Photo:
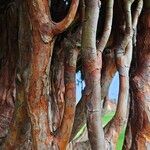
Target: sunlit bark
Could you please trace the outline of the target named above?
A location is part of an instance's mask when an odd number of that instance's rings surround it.
[[[100,5],[100,4],[99,0],[96,1],[92,0],[86,0],[85,3],[85,15],[82,34],[82,57],[83,67],[85,78],[85,85],[86,83],[85,92],[86,97],[87,117],[87,121],[88,135],[91,146],[91,149],[95,150],[104,149],[104,138],[101,120],[101,105],[100,101],[101,97],[100,90],[100,68],[101,70],[99,63],[100,63],[99,59],[97,55],[96,44],[96,28],[98,20]]]
[[[58,23],[54,23],[50,18],[48,1],[44,0],[44,1],[39,0],[35,1],[27,0],[27,9],[29,12],[30,19],[33,30],[32,31],[32,49],[33,49],[31,61],[31,67],[29,77],[29,81],[28,97],[27,102],[28,106],[29,116],[31,120],[32,127],[32,131],[33,145],[34,149],[65,149],[67,143],[63,142],[62,134],[66,135],[65,141],[69,140],[69,135],[67,131],[65,134],[64,130],[70,130],[72,126],[70,123],[66,126],[62,125],[60,129],[61,133],[57,132],[57,136],[49,127],[48,105],[49,95],[49,88],[50,84],[49,79],[49,74],[51,62],[53,48],[54,42],[54,36],[60,33],[66,29],[70,25],[73,20],[75,16],[79,1],[77,0],[73,0],[68,15],[62,21]],[[66,98],[69,91],[66,91]],[[69,108],[65,107],[66,112]],[[66,88],[69,88],[66,83]],[[66,119],[70,119],[67,116]],[[64,105],[67,105],[68,103],[66,100],[67,104]],[[68,114],[63,114],[66,115]]]
[[[109,86],[114,75],[116,71],[116,68],[114,58],[114,52],[112,49],[108,49],[109,52],[110,50],[109,55],[107,51],[106,54],[107,52],[106,56],[104,53],[104,57],[103,62],[104,60],[103,69],[102,66],[102,53],[108,41],[110,34],[112,25],[113,11],[113,7],[114,1],[112,0],[110,0],[106,2],[106,6],[107,10],[106,11],[104,27],[102,35],[101,34],[100,38],[97,42],[97,48],[99,60],[100,70],[102,67],[101,85],[102,86],[101,91],[101,99],[105,99],[104,98],[107,94]],[[81,99],[77,105],[76,110],[76,114],[75,119],[74,126],[71,138],[72,139],[85,124],[86,120],[86,109],[85,105],[86,97],[86,91],[84,91]],[[101,71],[100,72],[101,74]]]

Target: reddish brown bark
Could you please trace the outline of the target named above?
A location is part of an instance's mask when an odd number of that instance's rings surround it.
[[[29,115],[31,120],[32,128],[32,133],[33,145],[34,149],[65,149],[66,145],[66,142],[61,142],[63,141],[62,134],[65,134],[64,130],[66,130],[66,126],[62,125],[60,132],[61,138],[58,134],[55,138],[53,131],[49,127],[48,103],[49,97],[49,88],[50,84],[49,79],[49,69],[51,64],[51,60],[54,42],[54,36],[60,33],[66,29],[70,25],[74,18],[78,6],[79,0],[73,0],[68,14],[65,19],[58,23],[54,23],[53,21],[49,19],[51,17],[49,13],[48,1],[44,0],[45,1],[37,0],[38,1],[27,0],[28,5],[27,10],[29,11],[30,19],[32,27],[32,49],[33,49],[31,61],[31,65],[29,81],[28,98],[27,102],[28,106]],[[67,130],[71,130],[72,125],[68,123]],[[67,131],[65,140],[69,139],[69,135]],[[65,119],[68,120],[70,119],[66,113]],[[68,112],[67,108],[64,110]],[[68,87],[69,89],[68,85],[64,85]],[[67,102],[68,104],[68,99]]]
[[[2,149],[8,150],[13,149],[26,149],[30,150],[31,148],[31,138],[30,121],[27,112],[26,95],[26,91],[28,76],[28,71],[31,57],[31,53],[30,49],[31,41],[30,37],[31,37],[29,29],[30,25],[25,8],[24,1],[21,6],[17,9],[19,9],[19,15],[18,17],[19,23],[18,37],[19,41],[18,46],[19,44],[19,57],[17,66],[16,81],[16,99],[15,108],[14,117],[13,121],[9,130],[9,133],[5,140],[5,141],[2,146]]]
[[[109,43],[107,43],[109,38],[111,30],[113,14],[113,5],[114,1],[112,0],[108,0],[110,1],[105,2],[106,8],[107,8],[105,16],[105,20],[103,32],[100,38],[97,42],[98,56],[100,61],[99,64],[100,68],[102,68],[101,83],[101,99],[105,99],[104,98],[107,94],[111,81],[116,71],[115,59],[114,58],[114,53],[113,49],[106,49],[106,53],[104,53],[103,58],[103,65],[102,62],[102,53],[106,45],[107,44],[109,44],[106,46],[112,46],[112,40],[109,41]],[[73,139],[80,129],[85,125],[86,121],[86,109],[85,105],[86,97],[86,91],[84,91],[81,99],[77,105],[76,108],[76,113],[75,118],[74,125],[71,137],[71,139]],[[84,5],[83,6],[84,8]]]
[[[118,103],[115,115],[111,121],[109,122],[105,128],[105,137],[108,142],[107,143],[108,148],[116,149],[116,144],[120,133],[123,127],[126,123],[128,103],[129,91],[129,72],[130,64],[132,56],[132,21],[131,10],[131,6],[133,2],[125,1],[124,2],[124,9],[125,13],[123,14],[125,17],[125,24],[120,22],[121,23],[117,23],[121,26],[125,25],[125,29],[119,30],[118,42],[116,46],[115,55],[117,71],[119,72],[119,88]],[[125,33],[121,36],[121,32]]]
[[[128,145],[125,146],[125,149],[142,150],[149,149],[150,141],[150,134],[149,113],[149,109],[150,103],[149,105],[150,89],[150,76],[149,78],[150,70],[149,66],[150,62],[149,59],[150,61],[149,47],[150,43],[148,39],[150,38],[150,22],[149,24],[150,18],[150,14],[149,10],[147,11],[143,11],[140,18],[139,23],[139,28],[137,36],[137,42],[136,53],[137,57],[135,61],[136,61],[136,68],[131,80],[130,85],[131,83],[131,91],[132,89],[131,96],[132,100],[131,104],[130,115],[129,120],[130,118],[130,122],[128,122],[128,129],[132,132],[128,132],[128,133],[132,133],[127,137],[131,137],[131,141],[126,141],[126,145],[129,143],[129,147]]]
[[[80,46],[81,38],[81,27],[79,24],[79,26],[76,30],[76,31],[72,33],[73,34],[68,34],[67,38],[65,39],[63,43],[64,43],[65,56],[66,57],[65,62],[69,62],[70,67],[68,67],[72,70],[68,70],[68,68],[65,64],[65,80],[67,80],[67,82],[71,82],[73,87],[75,85],[75,81],[76,67],[77,58]],[[72,100],[72,102],[68,100],[65,97],[65,103],[66,103],[65,107],[67,108],[64,112],[64,116],[66,114],[69,116],[70,120],[66,121],[63,117],[62,123],[65,127],[67,125],[67,121],[70,125],[73,125],[75,112],[76,103],[75,94],[73,90],[74,90],[75,90],[75,87],[74,88],[72,87],[72,99],[70,94],[70,100]],[[72,108],[73,111],[71,115],[69,112],[65,112],[65,111],[70,110],[68,109]],[[71,87],[69,87],[69,90],[66,86],[65,90],[66,92],[71,90]],[[72,130],[69,131],[69,137],[70,135]],[[62,134],[64,139],[65,141],[65,137],[64,134]],[[70,105],[71,105],[73,106],[70,107]],[[63,131],[65,129],[64,127]],[[70,117],[73,116],[72,118]],[[62,129],[62,124],[61,127]],[[71,31],[69,32],[71,33]]]
[[[26,94],[27,96],[26,90],[27,86],[28,74],[29,67],[31,56],[31,52],[30,48],[31,42],[31,37],[29,29],[30,25],[25,9],[25,7],[24,2],[19,8],[19,17],[18,15],[19,23],[19,31],[18,29],[19,35],[18,33],[19,44],[17,40],[17,43],[15,43],[19,45],[19,56],[17,68],[16,78],[16,97],[15,110],[13,122],[12,122],[8,136],[7,136],[5,141],[2,146],[4,146],[1,148],[7,150],[14,149],[26,149],[30,150],[31,148],[31,144],[30,121],[27,113]]]
[[[115,74],[116,70],[116,66],[115,62],[114,53],[113,49],[107,49],[104,51],[103,58],[103,65],[101,73],[101,98],[102,100],[107,96],[109,87],[113,77]],[[76,107],[76,111],[74,124],[72,132],[71,139],[72,140],[75,136],[86,123],[86,115],[85,98],[85,91],[83,91],[83,94],[81,99],[77,105]]]
[[[16,66],[18,54],[17,37],[17,11],[16,6],[14,2],[6,4],[6,8],[1,12],[0,13],[0,23],[1,21],[0,28],[0,50],[1,48],[0,57],[0,138],[4,138],[7,134],[8,129],[13,116],[14,108],[15,95],[16,91],[15,82]]]
[[[70,42],[68,47],[62,47],[61,52],[58,57],[54,62],[53,66],[56,70],[51,74],[50,70],[51,66],[51,59],[53,51],[53,47],[55,40],[55,36],[66,29],[73,19],[76,11],[78,2],[73,0],[70,11],[65,19],[59,23],[55,23],[51,20],[51,16],[49,13],[48,2],[45,0],[38,0],[34,1],[25,0],[28,4],[27,10],[29,10],[30,24],[27,20],[29,26],[22,32],[26,32],[26,30],[31,29],[32,37],[32,47],[28,49],[32,49],[32,57],[30,57],[30,53],[26,58],[21,57],[20,59],[24,59],[26,66],[22,67],[17,74],[18,81],[19,83],[17,87],[17,104],[22,106],[16,106],[16,110],[15,114],[16,118],[12,127],[9,135],[5,144],[5,149],[13,149],[20,148],[24,140],[25,132],[30,131],[29,127],[25,128],[30,124],[29,122],[28,115],[30,116],[32,126],[33,148],[36,149],[65,149],[71,133],[75,112],[75,80],[76,64],[78,52],[77,47],[80,46],[80,42]],[[107,4],[106,19],[104,26],[104,31],[100,40],[97,53],[96,48],[96,29],[99,12],[98,14],[99,1],[94,1],[86,0],[86,7],[82,41],[83,46],[82,53],[83,66],[86,84],[83,99],[77,106],[77,113],[80,119],[76,127],[79,127],[76,131],[85,123],[87,116],[88,124],[89,137],[92,149],[103,149],[104,143],[103,135],[100,118],[101,112],[100,100],[103,95],[107,95],[108,88],[116,69],[114,61],[113,49],[111,52],[111,56],[106,58],[106,64],[103,64],[102,79],[102,95],[100,92],[100,77],[102,61],[102,53],[110,35],[112,19],[112,10],[113,1],[109,0]],[[116,62],[120,77],[120,87],[119,102],[115,118],[109,123],[111,124],[106,135],[108,140],[111,139],[115,144],[126,115],[126,110],[128,91],[128,74],[132,51],[132,43],[130,38],[132,37],[132,28],[135,30],[138,18],[139,11],[133,13],[133,20],[131,17],[130,4],[125,7],[126,14],[125,16],[126,24],[124,24],[124,18],[122,18],[122,31],[116,53]],[[15,64],[12,63],[12,68],[9,61],[10,60],[16,58],[10,52],[6,66],[1,70],[13,76],[6,75],[6,79],[2,74],[2,81],[0,78],[0,82],[3,85],[7,85],[9,80],[12,86],[8,92],[8,96],[7,99],[13,99],[12,91],[14,91],[15,87],[14,81],[16,76],[15,71]],[[144,69],[139,70],[145,74],[141,78],[139,71],[132,82],[134,88],[135,79],[136,79],[145,84],[149,79],[146,78],[148,71]],[[133,97],[140,97],[142,92],[148,94],[144,90],[137,95],[133,93]],[[23,80],[28,80],[27,74],[29,74],[29,78],[28,87]],[[28,142],[29,147],[22,147],[29,149],[31,145],[29,132],[29,144]],[[69,40],[64,42],[68,44],[68,41],[72,41],[72,36],[68,36]],[[4,95],[2,90],[6,87],[0,87],[0,94]],[[25,100],[26,101],[28,102],[28,113],[27,113]],[[147,113],[146,108],[143,117],[146,121],[145,113]],[[6,112],[10,117],[13,113]],[[110,57],[113,63],[107,61]],[[58,81],[54,82],[54,75]],[[139,135],[134,137],[140,137],[139,141],[141,141],[141,137]],[[65,68],[60,66],[65,63]],[[58,59],[57,66],[54,65]],[[30,69],[29,67],[30,59],[31,61]],[[147,66],[143,65],[143,67],[148,68]],[[150,37],[144,35],[145,38]],[[64,54],[66,57],[64,62]],[[87,109],[87,113],[83,112]],[[144,136],[148,136],[144,132]],[[133,88],[133,91],[138,90]],[[78,111],[80,108],[83,111]],[[64,53],[64,49],[66,49],[65,54]],[[139,62],[143,63],[145,60]],[[150,85],[147,83],[146,87]],[[25,90],[29,91],[27,94]],[[147,62],[148,64],[148,60],[146,55]],[[56,108],[52,105],[55,104]],[[16,60],[12,61],[16,63]],[[26,100],[26,96],[29,98]],[[148,42],[146,41],[143,45]],[[10,69],[14,68],[13,71]],[[130,125],[130,130],[132,129]]]
[[[61,124],[64,112],[64,96],[65,92],[64,77],[64,70],[65,70],[64,66],[64,62],[66,62],[67,58],[65,61],[64,58],[65,56],[66,58],[67,52],[65,51],[71,51],[72,49],[76,49],[76,50],[80,49],[81,35],[81,26],[79,25],[76,30],[73,27],[73,33],[71,28],[70,30],[69,30],[66,37],[62,40],[61,41],[57,40],[56,42],[56,46],[54,49],[54,51],[52,65],[51,72],[52,70],[52,92],[53,97],[52,104],[54,101],[55,105],[51,104],[55,107],[56,110],[54,110],[55,115],[53,116],[55,121],[53,121],[58,123],[53,123],[53,127],[54,125],[56,130]],[[74,55],[75,55],[73,51],[72,53]],[[72,59],[68,56],[69,57],[68,59]],[[60,43],[62,44],[59,44]]]
[[[78,50],[73,48],[69,50],[66,50],[66,55],[65,72],[65,92],[66,90],[64,97],[65,95],[65,105],[64,114],[60,128],[57,132],[58,134],[58,138],[60,138],[59,145],[61,145],[60,149],[65,149],[67,144],[69,143],[69,139],[71,134],[74,118],[75,114],[76,100],[75,83],[76,65],[77,58],[78,54]]]
[[[52,122],[51,126],[53,129],[51,130],[55,131],[55,130],[60,127],[64,112],[64,103],[65,105],[64,98],[65,91],[64,76],[64,59],[65,55],[64,52],[65,48],[64,45],[60,44],[60,48],[59,46],[54,47],[55,50],[54,50],[52,62],[50,75],[51,77],[51,86],[50,91],[51,99],[50,101],[52,106],[50,114],[51,113],[56,115],[52,115]],[[57,40],[56,42],[58,43]]]

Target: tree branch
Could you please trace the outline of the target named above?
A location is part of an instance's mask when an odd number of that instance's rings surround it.
[[[133,14],[132,19],[133,17],[132,22],[133,26],[132,24],[133,27],[133,44],[136,45],[136,34],[138,19],[141,13],[143,6],[143,0],[138,0],[137,6],[134,11]]]
[[[114,0],[108,0],[106,3],[106,11],[105,20],[103,32],[101,37],[98,43],[98,45],[97,50],[103,52],[104,49],[106,45],[110,35],[112,26],[113,12],[113,10]]]
[[[126,9],[125,16],[126,20],[125,35],[122,40],[122,43],[120,43],[121,49],[118,47],[116,50],[116,63],[117,69],[119,73],[119,77],[120,81],[118,102],[117,109],[115,115],[111,121],[108,124],[105,129],[106,134],[105,135],[106,138],[109,143],[108,145],[114,148],[115,150],[116,143],[119,135],[122,129],[123,125],[126,125],[127,114],[129,93],[129,72],[133,49],[132,44],[132,36],[133,38],[132,29],[134,23],[136,29],[136,27],[139,14],[134,15],[135,18],[132,19],[134,20],[132,23],[131,8],[131,3],[132,5],[133,1],[125,1],[125,11]],[[141,1],[139,5],[137,6],[141,8],[141,3],[142,5]]]
[[[65,73],[65,103],[64,114],[61,125],[57,132],[58,133],[57,136],[59,140],[58,139],[59,148],[62,149],[66,149],[66,147],[69,142],[69,140],[71,133],[72,130],[75,113],[76,101],[76,88],[75,83],[76,65],[78,53],[78,49],[73,49],[73,48],[68,51],[66,51],[67,56],[66,54]]]
[[[98,18],[99,17],[100,1],[98,0],[86,0],[85,3],[85,13],[82,36],[82,58],[85,81],[86,86],[85,89],[86,102],[87,116],[87,121],[88,135],[91,147],[91,149],[97,150],[104,149],[105,145],[104,140],[103,131],[101,119],[101,101],[100,103],[101,96],[100,77],[101,67],[99,64],[99,59],[97,55],[96,42],[96,33]]]
[[[72,0],[71,7],[70,7],[68,15],[60,22],[58,23],[53,22],[51,18],[51,16],[49,10],[49,4],[47,0],[26,0],[29,8],[30,8],[29,11],[30,18],[32,22],[32,24],[34,28],[34,30],[38,30],[40,34],[41,38],[42,39],[44,43],[49,43],[55,35],[56,35],[62,32],[66,29],[67,29],[74,19],[74,17],[75,17],[79,2],[79,0]]]
[[[132,26],[132,21],[131,10],[131,6],[134,1],[135,0],[123,0],[124,5],[123,9],[124,7],[125,15],[125,28],[124,33],[125,31],[123,38],[124,39],[121,39],[118,43],[116,47],[118,54],[123,55],[124,55],[126,46],[127,46],[129,42],[132,37],[132,29],[133,31]]]
[[[54,35],[56,35],[62,32],[68,28],[73,21],[76,14],[79,3],[79,0],[72,0],[72,1],[69,11],[67,15],[61,22],[57,23],[53,22],[54,27],[53,25],[53,31],[52,31]]]

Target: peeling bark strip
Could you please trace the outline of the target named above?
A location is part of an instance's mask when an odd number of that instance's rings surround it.
[[[99,18],[100,1],[98,0],[85,0],[85,15],[83,27],[82,38],[82,57],[85,80],[86,87],[85,88],[86,101],[87,113],[87,118],[88,136],[90,141],[91,147],[93,150],[97,150],[104,149],[104,137],[101,119],[101,102],[100,104],[101,95],[100,90],[101,92],[100,83],[100,75],[101,69],[99,64],[99,60],[97,55],[96,44],[96,35],[98,16]]]
[[[52,117],[52,130],[54,131],[58,128],[60,127],[62,120],[64,112],[64,95],[65,91],[64,78],[64,54],[65,56],[64,52],[65,48],[63,45],[61,48],[56,46],[53,54],[54,59],[52,61],[50,77],[51,79],[51,85],[50,94],[52,95],[51,97],[51,101],[50,101],[52,106],[50,111],[51,111],[50,113],[55,115],[51,115]]]
[[[150,117],[149,119],[150,114],[149,110],[150,104],[150,39],[149,41],[150,35],[150,12],[149,10],[147,11],[143,11],[139,20],[139,29],[137,33],[137,39],[136,56],[137,54],[136,65],[137,63],[136,69],[133,75],[132,76],[131,83],[130,81],[131,86],[132,94],[131,92],[132,100],[131,107],[130,118],[129,118],[131,121],[128,126],[130,126],[132,139],[130,146],[132,147],[128,147],[128,145],[126,145],[125,149],[142,150],[149,150],[150,148]]]
[[[62,121],[62,125],[61,123],[60,130],[59,128],[57,132],[58,134],[58,142],[60,146],[59,148],[63,150],[64,148],[65,150],[66,146],[69,142],[70,137],[74,120],[75,113],[76,101],[76,87],[75,89],[76,83],[75,79],[76,71],[76,65],[78,53],[78,50],[76,49],[69,49],[71,50],[66,50],[66,57],[65,62],[66,60],[65,67],[65,100],[65,104],[64,115]]]
[[[17,23],[17,10],[16,5],[13,1],[12,3],[7,4],[6,9],[1,12],[0,13],[0,141],[1,139],[1,138],[5,138],[7,134],[10,123],[12,120],[14,110],[14,106],[16,89],[15,78],[16,70],[17,56],[18,52],[17,39],[17,28],[18,30]]]
[[[53,48],[54,40],[54,36],[60,33],[66,29],[72,22],[75,16],[78,6],[79,0],[72,0],[70,10],[67,16],[62,21],[58,23],[54,23],[50,18],[48,0],[26,0],[28,6],[27,9],[29,12],[30,20],[32,27],[32,49],[33,49],[31,61],[31,67],[29,81],[29,87],[27,105],[28,103],[28,110],[31,121],[32,129],[33,147],[38,150],[45,149],[57,149],[61,148],[65,149],[66,143],[62,146],[61,140],[63,140],[61,137],[59,140],[59,136],[54,137],[53,131],[50,131],[49,124],[48,110],[49,90],[50,83],[49,82],[49,71],[51,64],[51,60]],[[64,135],[64,137],[66,133],[68,139],[69,133],[63,131],[64,127],[64,122],[61,129]],[[71,130],[71,123],[67,129]],[[68,111],[66,107],[66,113],[71,110]],[[66,104],[68,106],[68,99]],[[68,92],[66,96],[68,96]],[[65,118],[66,119],[69,117]]]
[[[16,78],[17,78],[16,87],[16,94],[15,109],[13,121],[10,127],[9,133],[5,141],[0,149],[7,150],[31,150],[31,133],[30,120],[27,112],[26,95],[27,95],[26,90],[27,86],[28,74],[29,66],[31,58],[31,48],[30,50],[31,43],[31,39],[30,30],[29,32],[30,25],[25,6],[24,1],[21,6],[17,9],[19,9],[19,18],[18,16],[19,22],[18,21],[19,27],[19,33],[18,35],[19,43],[17,43],[19,46],[19,56],[20,56],[18,60]]]

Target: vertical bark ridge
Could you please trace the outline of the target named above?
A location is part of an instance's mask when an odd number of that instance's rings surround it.
[[[24,3],[18,8],[19,10],[19,15],[18,20],[19,18],[18,27],[18,37],[19,41],[17,41],[16,45],[19,45],[19,57],[17,66],[16,81],[16,98],[15,107],[14,118],[11,125],[8,136],[7,136],[5,141],[2,146],[2,149],[8,150],[13,149],[17,149],[21,150],[22,149],[26,149],[31,150],[31,133],[30,122],[29,117],[27,111],[27,106],[26,102],[27,94],[27,84],[29,67],[31,56],[30,45],[31,47],[31,41],[30,36],[31,38],[30,31],[28,30],[30,27],[30,23],[25,10],[25,5]]]
[[[117,45],[117,47],[115,51],[115,56],[117,69],[119,73],[119,88],[118,103],[115,115],[111,121],[109,122],[105,128],[105,137],[108,142],[107,144],[109,149],[110,148],[115,149],[119,135],[124,125],[126,125],[127,113],[129,94],[129,73],[130,65],[132,57],[132,36],[133,38],[132,29],[132,25],[131,6],[133,2],[134,1],[123,1],[124,3],[124,7],[125,13],[124,11],[125,19],[125,25],[124,34],[122,38],[119,38],[123,40],[117,40],[119,41]]]
[[[2,50],[1,52],[2,56],[0,59],[0,106],[0,137],[4,138],[7,134],[9,126],[12,120],[14,110],[14,106],[16,95],[16,86],[15,82],[16,72],[16,67],[18,55],[17,36],[17,28],[18,30],[17,23],[17,10],[15,2],[11,2],[13,3],[8,3],[4,11],[0,13],[1,21],[1,37],[2,39],[0,43],[0,46]]]
[[[150,26],[149,22],[150,18],[150,12],[148,11],[143,11],[140,18],[139,25],[139,29],[137,33],[137,42],[136,53],[137,57],[136,62],[137,65],[134,73],[133,74],[130,82],[132,91],[131,93],[132,99],[130,115],[130,120],[129,125],[132,137],[132,140],[130,146],[132,147],[124,147],[127,149],[131,149],[142,150],[149,149],[150,141],[150,134],[149,113],[149,106],[150,106],[149,102],[149,98],[150,90],[149,92],[150,86],[150,79],[149,75],[150,71],[149,66],[150,61],[149,48],[150,43],[148,39],[149,39],[150,33]]]
[[[29,11],[30,20],[32,27],[32,49],[33,49],[32,53],[31,62],[28,85],[29,85],[27,102],[28,106],[28,110],[30,119],[31,119],[32,131],[33,147],[36,149],[57,149],[62,146],[58,144],[56,138],[58,137],[54,138],[54,133],[50,127],[49,129],[49,120],[50,122],[48,113],[49,109],[48,105],[48,101],[50,101],[50,92],[49,94],[50,81],[49,74],[51,65],[51,61],[53,50],[54,43],[55,41],[54,36],[65,30],[72,22],[75,16],[77,9],[79,1],[77,0],[73,0],[71,6],[69,13],[63,21],[56,24],[50,19],[51,17],[48,10],[49,10],[49,5],[47,0],[35,0],[37,1],[30,0],[26,0],[28,6],[27,9],[28,13]]]
[[[75,113],[76,101],[76,85],[75,79],[76,69],[76,65],[78,53],[78,50],[73,48],[69,49],[71,50],[66,49],[65,51],[66,55],[65,64],[65,91],[66,91],[64,96],[65,98],[65,104],[64,113],[61,125],[59,129],[57,131],[58,134],[55,136],[58,137],[58,142],[60,146],[59,148],[62,149],[66,149],[66,147],[69,142],[70,137],[73,125]]]

